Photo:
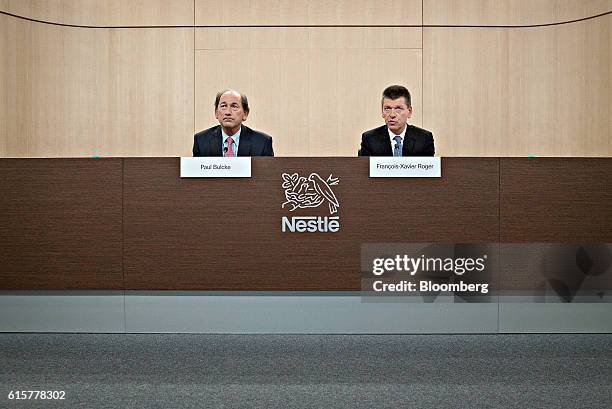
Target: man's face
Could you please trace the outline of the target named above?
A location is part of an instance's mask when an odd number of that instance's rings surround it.
[[[411,118],[412,112],[412,108],[407,106],[406,101],[404,97],[402,97],[393,100],[388,98],[383,98],[382,109],[382,115],[388,128],[397,135],[403,131],[408,119]]]
[[[241,98],[239,94],[233,91],[229,91],[221,95],[218,106],[215,112],[215,115],[220,124],[227,133],[233,134],[239,130],[241,123],[247,119],[248,114],[242,109]]]

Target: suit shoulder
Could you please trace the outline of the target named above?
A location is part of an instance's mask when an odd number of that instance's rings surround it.
[[[425,129],[412,125],[408,125],[409,129],[409,130],[413,135],[418,136],[424,136],[422,137],[432,136],[432,133],[429,131]]]
[[[259,139],[259,140],[269,142],[267,141],[272,141],[272,137],[269,135],[263,132],[258,131],[245,126],[244,128],[249,132],[252,138]]]
[[[386,125],[384,125],[379,127],[366,131],[362,134],[362,138],[366,139],[371,137],[375,135],[380,135],[380,134],[384,135],[387,131],[386,130]]]
[[[220,125],[218,125],[201,131],[195,134],[196,139],[197,138],[201,137],[205,137],[216,132]]]

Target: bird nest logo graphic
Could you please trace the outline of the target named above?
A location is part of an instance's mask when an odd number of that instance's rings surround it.
[[[282,186],[284,190],[286,201],[282,204],[282,208],[288,207],[292,212],[299,208],[315,208],[327,201],[330,215],[336,214],[340,206],[338,200],[331,187],[339,184],[339,178],[333,178],[331,174],[325,181],[318,173],[311,173],[307,178],[296,173],[291,174],[283,173],[282,176],[283,181]]]

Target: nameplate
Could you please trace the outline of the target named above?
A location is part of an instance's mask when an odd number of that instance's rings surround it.
[[[441,177],[441,157],[369,157],[370,171],[370,177],[390,177],[394,178],[407,177],[415,177],[419,178],[428,177]]]
[[[228,178],[251,177],[251,157],[180,157],[180,176],[183,178],[198,178],[202,177],[221,178]]]

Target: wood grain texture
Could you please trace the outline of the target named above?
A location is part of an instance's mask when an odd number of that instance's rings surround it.
[[[573,244],[532,243],[514,244],[505,244],[501,246],[500,280],[500,289],[504,294],[515,295],[540,295],[543,302],[548,297],[549,302],[555,300],[563,300],[570,303],[575,297],[588,296],[593,297],[599,294],[601,298],[612,289],[612,244],[577,242]],[[591,303],[598,298],[591,298]],[[608,236],[608,243],[612,237]]]
[[[510,114],[508,110],[508,31],[499,29],[489,29],[485,31],[477,29],[429,29],[424,29],[423,66],[424,77],[423,90],[423,125],[436,135],[436,153],[440,156],[498,156],[506,154],[501,151],[501,141],[508,139],[508,131]]]
[[[143,1],[131,0],[4,0],[0,4],[0,10],[34,19],[64,24],[100,26],[129,26],[166,25],[193,25],[194,8],[193,0],[149,0]]]
[[[178,179],[179,163],[177,159],[141,159],[125,159],[124,215],[125,231],[125,276],[127,289],[221,290],[359,290],[360,253],[361,243],[407,242],[495,242],[498,238],[498,159],[444,159],[444,177],[440,179],[369,179],[367,159],[279,158],[253,158],[253,178],[228,181],[223,179]],[[281,183],[282,172],[306,175],[316,171],[326,178],[330,173],[341,180],[334,190],[340,202],[341,230],[337,233],[281,233],[281,217],[293,215],[281,206],[285,199]],[[319,208],[309,211],[296,211],[295,215],[325,215],[327,210]]]
[[[368,0],[329,2],[320,0],[215,2],[211,0],[152,1],[0,0],[0,9],[31,14],[33,18],[49,16],[62,22],[89,24],[191,24],[228,25],[214,28],[109,30],[61,28],[0,16],[0,157],[178,156],[190,154],[193,132],[215,125],[209,101],[220,88],[239,88],[252,98],[254,109],[248,124],[274,135],[277,156],[355,156],[361,133],[382,123],[378,105],[380,91],[392,82],[407,85],[414,94],[414,124],[433,131],[439,156],[573,156],[608,157],[612,155],[611,51],[612,15],[562,26],[521,29],[463,28],[319,27],[301,28],[264,27],[237,28],[239,24],[375,25],[420,24],[423,11],[426,24],[539,24],[583,17],[612,9],[612,0],[468,1],[435,0],[401,2]]]
[[[612,10],[612,0],[606,0],[475,0],[423,0],[423,24],[438,25],[532,25],[556,23],[588,17]]]
[[[0,16],[1,49],[10,57],[0,61],[6,90],[2,96],[7,102],[0,109],[7,120],[0,137],[4,144],[4,157],[63,157],[167,155],[175,156],[189,145],[193,129],[193,29],[171,30],[99,30],[64,28],[22,21],[6,16]]]
[[[570,156],[607,157],[612,156],[612,15],[590,21],[556,27],[509,31],[508,88],[508,99],[506,103],[510,113],[507,125],[508,137],[502,139],[500,155],[523,156],[530,154],[541,156]]]
[[[585,158],[542,158],[534,159],[502,158],[501,163],[500,193],[501,211],[501,241],[507,243],[612,243],[612,238],[612,163],[611,159]]]
[[[410,122],[420,127],[422,118],[421,65],[421,51],[405,49],[334,49],[320,48],[311,50],[282,49],[208,50],[196,52],[196,129],[204,129],[217,124],[213,104],[216,92],[225,88],[238,89],[249,97],[251,111],[246,125],[270,134],[274,139],[274,147],[276,156],[356,156],[362,132],[384,124],[380,112],[380,98],[383,89],[389,85],[397,83],[406,85],[412,93],[414,112]],[[229,60],[232,64],[222,64]]]
[[[0,172],[2,179],[0,186],[0,283],[1,290],[70,289],[123,289],[122,230],[122,159],[95,160],[55,159],[24,160],[16,159],[5,159],[0,161]]]
[[[306,52],[310,49],[406,49],[422,47],[421,34],[422,28],[406,27],[317,27],[313,28],[299,27],[231,27],[196,28],[195,49],[232,50],[255,49],[300,49]]]
[[[362,243],[498,243],[510,250],[502,254],[502,289],[535,290],[532,272],[543,272],[537,255],[529,258],[509,248],[506,243],[562,243],[591,246],[612,241],[611,159],[574,158],[444,158],[441,179],[369,179],[367,159],[333,158],[253,158],[253,179],[180,179],[177,158],[133,158],[125,159],[2,159],[0,165],[3,178],[0,189],[0,290],[83,289],[202,290],[268,290],[272,291],[313,290],[358,290]],[[340,203],[341,230],[337,233],[281,233],[282,216],[328,215],[327,208],[299,209],[293,213],[280,207],[285,200],[281,179],[283,171],[307,176],[312,172],[341,178],[334,190]],[[587,289],[610,284],[607,276],[600,276],[581,289]],[[562,279],[577,279],[574,272],[562,270]]]
[[[530,154],[541,156],[612,156],[612,110],[610,82],[611,66],[611,15],[599,19],[555,27],[520,29],[430,28],[424,30],[424,116],[423,125],[437,136],[438,154],[442,156],[526,156]]]
[[[407,0],[400,2],[389,0],[342,0],[331,2],[324,0],[238,0],[231,2],[219,2],[212,0],[196,0],[195,7],[196,25],[224,25],[228,26],[237,25],[401,25],[420,24],[422,16],[421,0]]]
[[[9,52],[10,47],[7,41],[8,36],[5,25],[3,24],[6,20],[0,15],[0,158],[7,156],[8,131],[7,127],[9,111],[9,96],[8,92],[9,84],[9,76],[5,74],[8,72],[7,61],[10,61]],[[1,2],[4,0],[0,0],[0,8],[2,4]]]

